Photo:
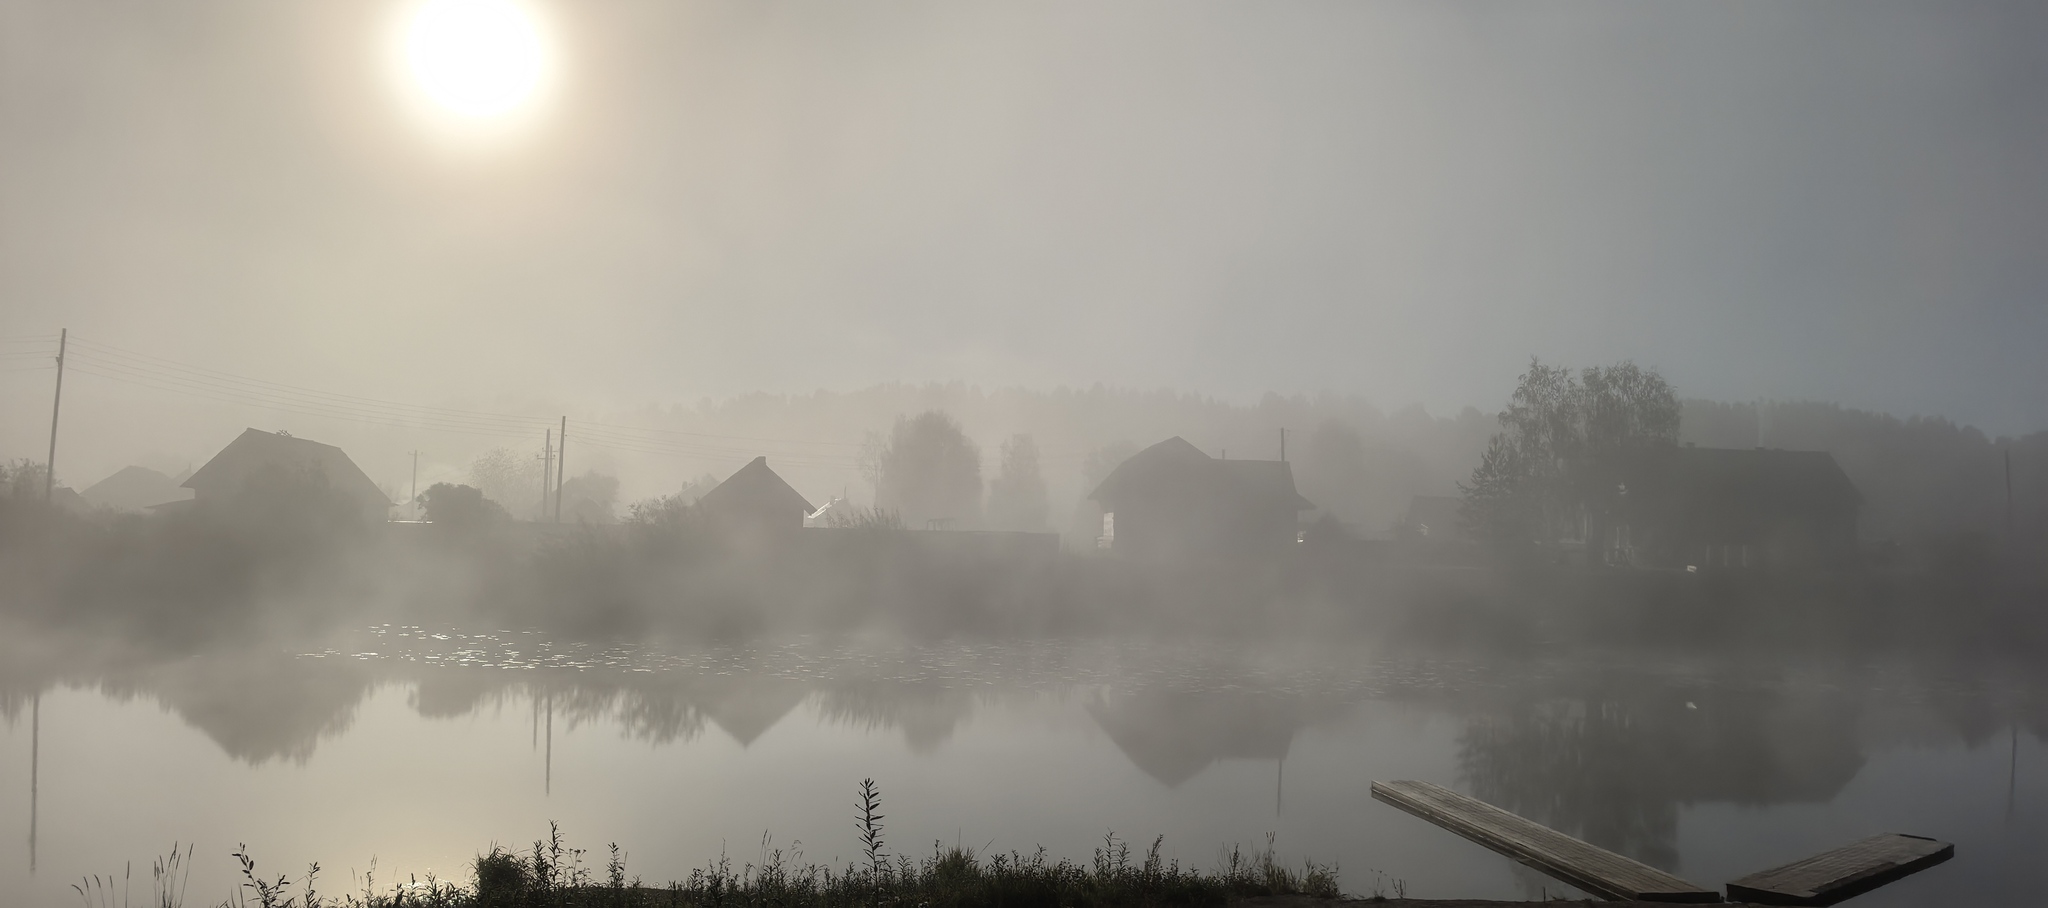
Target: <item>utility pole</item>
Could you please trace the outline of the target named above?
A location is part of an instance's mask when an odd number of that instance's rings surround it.
[[[553,465],[553,429],[547,429],[544,436],[543,469],[536,521],[546,520],[549,510],[548,505],[549,491],[552,485]]]
[[[31,875],[36,871],[39,791],[40,731],[40,692],[36,692],[32,699],[32,736],[30,824],[28,841]]]
[[[1286,442],[1287,430],[1283,427],[1279,429],[1279,440],[1280,462],[1287,462],[1286,449]]]
[[[411,452],[412,460],[411,496],[410,502],[413,519],[417,520],[419,516],[419,509],[417,479],[417,468],[419,451],[415,450]]]
[[[48,452],[46,459],[46,502],[53,501],[54,483],[54,458],[57,440],[58,421],[61,404],[61,393],[66,351],[68,343],[68,328],[60,329],[60,348],[56,359],[57,367],[55,393],[53,400],[52,423]]]
[[[2006,530],[2008,545],[2013,545],[2015,541],[2014,528],[2014,506],[2012,480],[2011,449],[2008,444],[2004,450],[2004,475],[2006,499]]]
[[[559,435],[560,444],[557,457],[555,499],[554,522],[559,524],[561,520],[563,477],[566,471],[566,416],[562,416]]]

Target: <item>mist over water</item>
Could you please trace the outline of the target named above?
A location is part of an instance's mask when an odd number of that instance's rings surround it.
[[[2027,903],[2048,877],[2048,257],[2048,7],[2030,2],[1566,5],[1557,3],[873,2],[827,8],[708,0],[380,0],[335,4],[0,1],[0,826],[0,903],[42,906],[141,899],[152,862],[189,847],[189,906],[264,900],[237,860],[384,908],[428,878],[483,892],[492,849],[536,862],[557,827],[589,882],[608,883],[610,850],[655,887],[708,867],[815,863],[873,884],[882,865],[848,820],[862,780],[879,785],[888,855],[1118,860],[1124,846],[1207,872],[1261,854],[1355,895],[1528,900],[1582,893],[1371,797],[1374,780],[1431,781],[1708,888],[1883,831],[1955,842],[1956,859],[1859,897],[1856,904]]]
[[[11,643],[5,744],[14,755],[30,746],[30,709],[40,710],[35,874],[9,860],[8,889],[56,905],[77,876],[161,853],[173,837],[219,856],[244,839],[276,870],[319,859],[337,892],[349,869],[460,878],[483,845],[525,843],[555,821],[583,848],[617,840],[648,879],[676,878],[720,853],[758,862],[763,839],[841,862],[857,853],[845,812],[850,778],[872,776],[882,785],[897,849],[916,854],[935,840],[987,849],[1084,853],[1107,832],[1143,842],[1164,834],[1167,854],[1207,865],[1222,845],[1260,843],[1270,831],[1289,853],[1341,865],[1347,890],[1366,891],[1399,876],[1411,895],[1524,898],[1568,890],[1366,797],[1371,778],[1433,778],[1689,878],[1726,879],[1882,827],[1934,832],[1960,844],[1970,872],[1908,881],[1865,897],[1868,904],[1924,904],[1929,897],[2018,898],[2041,881],[2034,855],[2048,839],[2048,716],[2032,669],[1898,659],[1640,658],[1617,652],[1572,658],[1479,659],[1452,653],[1387,654],[1356,643],[1166,644],[1115,641],[914,645],[847,641],[704,648],[556,644],[538,635],[379,627],[300,654],[267,646],[97,667],[75,653],[25,656]],[[192,890],[213,900],[235,883],[231,862],[200,861]],[[27,820],[27,766],[10,759],[0,805]]]

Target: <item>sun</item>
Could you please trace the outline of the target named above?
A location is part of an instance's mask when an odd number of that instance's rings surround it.
[[[404,52],[406,65],[415,84],[431,101],[447,111],[466,119],[487,120],[505,117],[528,105],[541,88],[548,64],[547,48],[537,22],[527,10],[512,0],[426,0],[412,16],[405,32]]]

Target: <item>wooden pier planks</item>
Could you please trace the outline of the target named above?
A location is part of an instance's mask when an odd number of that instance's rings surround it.
[[[1427,782],[1411,781],[1374,782],[1371,788],[1373,797],[1409,812],[1544,873],[1603,898],[1669,902],[1711,903],[1721,901],[1719,892],[1706,889],[1649,866],[1582,841],[1486,803]]]
[[[1727,884],[1728,898],[1773,905],[1831,905],[1948,860],[1954,853],[1954,845],[1924,837],[1884,833],[1833,850],[1741,878]]]

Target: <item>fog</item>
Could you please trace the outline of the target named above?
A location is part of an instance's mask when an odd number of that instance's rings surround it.
[[[2042,427],[2043,240],[2048,237],[2048,116],[2041,111],[2043,17],[2035,4],[1643,4],[1621,10],[1473,4],[880,4],[835,11],[724,3],[540,6],[556,74],[538,108],[509,128],[470,136],[424,113],[390,60],[403,5],[7,3],[0,187],[0,334],[44,334],[64,325],[118,345],[238,374],[385,399],[539,415],[928,379],[997,387],[1173,387],[1247,402],[1268,391],[1363,393],[1382,407],[1489,408],[1529,353],[1577,363],[1636,358],[1710,400],[1815,399],[1900,415],[1938,415],[2007,435]],[[112,387],[111,415],[79,407],[81,439],[107,437],[157,407]],[[34,420],[8,420],[0,448],[31,457],[43,432]],[[9,375],[9,411],[47,395]],[[168,447],[197,457],[209,441],[195,433]]]
[[[846,885],[911,884],[843,827],[855,783],[878,779],[900,823],[886,854],[1107,856],[1123,835],[1193,869],[1258,854],[1262,890],[1223,868],[1193,904],[1266,893],[1537,899],[1583,893],[1372,799],[1374,780],[1426,779],[1707,887],[1882,831],[1956,842],[1955,862],[1871,893],[1861,905],[2017,897],[2042,885],[2048,543],[2048,10],[2035,3],[859,3],[429,0],[324,3],[0,0],[0,812],[30,829],[25,861],[0,860],[0,886],[40,905],[173,839],[201,847],[202,904],[265,894],[226,855],[246,840],[270,867],[387,858],[460,885],[440,905],[494,904],[481,856],[573,820],[580,846],[622,839],[664,883],[721,860],[732,841],[801,842]],[[596,897],[595,876],[544,877],[539,843],[510,872],[530,899]],[[258,803],[335,819],[317,830],[233,806]],[[977,903],[920,889],[898,901]]]

